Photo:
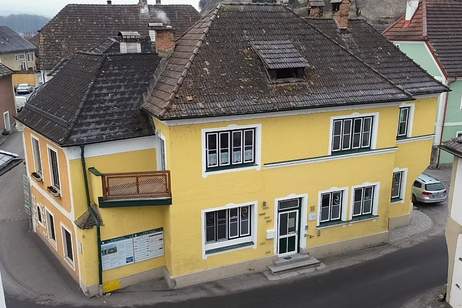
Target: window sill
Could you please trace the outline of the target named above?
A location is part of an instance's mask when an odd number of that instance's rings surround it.
[[[225,252],[236,250],[253,246],[254,244],[253,240],[248,242],[240,243],[232,245],[216,248],[205,250],[205,255],[208,256],[220,253]]]
[[[396,140],[404,140],[409,138],[409,136],[408,135],[404,135],[402,136],[398,136],[397,135]]]
[[[350,221],[351,223],[355,223],[364,221],[375,220],[380,216],[377,215],[365,215],[361,216],[353,217],[351,221]]]
[[[392,199],[391,200],[391,204],[399,204],[404,202],[404,199],[400,198],[394,198]]]
[[[318,229],[322,229],[332,227],[348,224],[348,221],[344,221],[340,220],[338,221],[333,221],[320,223],[319,226],[317,226]]]
[[[41,175],[35,172],[34,172],[30,174],[32,175],[31,176],[35,181],[40,183],[43,182],[43,179]]]
[[[213,168],[209,168],[205,170],[204,175],[205,176],[223,173],[230,172],[236,172],[248,170],[255,169],[259,167],[259,164],[253,163],[251,164],[244,164],[236,166],[226,166]]]
[[[57,198],[60,198],[61,196],[60,190],[59,190],[56,188],[52,186],[48,186],[47,189],[48,192],[53,196]]]
[[[361,153],[366,152],[374,150],[373,149],[369,147],[370,148],[365,148],[349,150],[345,150],[333,151],[331,149],[331,155],[334,156],[346,155],[348,154]]]

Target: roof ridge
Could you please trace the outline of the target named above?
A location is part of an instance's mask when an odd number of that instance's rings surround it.
[[[216,8],[212,10],[205,16],[197,21],[194,26],[189,29],[179,38],[176,40],[178,41],[182,38],[188,33],[197,25],[201,22],[203,22],[208,16],[209,20],[207,23],[204,31],[195,46],[190,57],[185,65],[180,78],[178,79],[174,88],[171,92],[167,100],[167,104],[161,114],[162,116],[170,110],[172,100],[175,96],[183,82],[186,76],[187,72],[191,66],[198,52],[201,47],[205,37],[207,34],[213,21],[215,20],[219,10],[223,6],[220,2],[216,7]],[[154,89],[159,79],[157,77],[154,83],[152,89]],[[166,69],[169,63],[166,63],[165,67]],[[161,74],[165,71],[163,70]]]
[[[392,81],[382,74],[377,70],[365,62],[360,58],[337,42],[313,25],[308,22],[303,18],[294,12],[291,8],[287,7],[285,7],[285,8],[297,17],[301,19],[304,23],[308,25],[316,31],[339,47],[346,52],[352,56],[358,61],[371,70],[380,77],[401,91],[412,99],[412,94],[400,86],[396,84]]]
[[[100,74],[101,72],[101,68],[105,62],[107,58],[108,57],[104,54],[100,55],[94,55],[92,56],[97,56],[102,58],[101,61],[95,71],[96,73],[89,84],[83,96],[77,109],[77,110],[72,118],[69,122],[70,124],[68,132],[67,132],[62,141],[63,145],[67,140],[70,137],[71,133],[77,122],[77,120],[80,115],[82,111],[82,108],[95,82],[95,81]]]

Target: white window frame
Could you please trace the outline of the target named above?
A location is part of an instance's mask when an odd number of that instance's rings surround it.
[[[371,215],[374,216],[378,216],[380,204],[380,195],[381,189],[380,191],[381,186],[380,182],[366,182],[361,184],[357,185],[351,187],[350,205],[349,207],[348,220],[353,220],[353,218],[358,217],[364,216],[365,215],[361,215],[353,216],[354,204],[354,200],[355,190],[361,188],[363,188],[371,186],[375,186],[374,191],[374,198],[372,204],[372,211]]]
[[[401,181],[400,194],[401,198],[398,200],[394,201],[392,200],[391,204],[400,204],[404,203],[406,196],[407,183],[408,173],[408,169],[406,168],[396,168],[393,170],[393,174],[397,172],[402,172],[402,177]]]
[[[460,104],[459,108],[462,112],[462,95],[460,99]]]
[[[255,201],[248,202],[239,204],[229,204],[225,206],[216,208],[211,208],[205,209],[201,211],[202,243],[202,253],[203,259],[207,259],[207,257],[213,256],[219,254],[231,252],[238,250],[251,248],[255,249],[257,245],[258,219],[258,203],[259,202]],[[205,215],[210,212],[213,212],[223,210],[227,210],[235,208],[245,207],[243,206],[250,206],[250,216],[249,222],[250,226],[249,231],[250,231],[250,235],[246,237],[242,237],[221,241],[220,242],[206,243],[206,226]],[[222,251],[211,253],[205,253],[207,251],[215,249],[224,248],[235,245],[240,244],[247,243],[249,242],[253,242],[253,245],[242,247],[229,249],[225,249]],[[227,214],[227,224],[229,224],[229,218]]]
[[[48,240],[57,251],[57,238],[56,223],[55,216],[46,208],[45,207],[46,216],[46,220],[47,238]],[[55,238],[54,240],[51,236],[50,227],[49,215],[50,216],[53,218],[53,225]]]
[[[48,144],[47,145],[47,152],[49,169],[50,181],[51,186],[58,190],[58,191],[61,196],[61,193],[63,185],[60,172],[59,158],[59,154],[57,150],[53,147]],[[58,170],[57,171],[59,183],[60,188],[56,187],[55,186],[55,182],[54,184],[52,165],[50,151],[54,151],[56,153],[57,167]]]
[[[398,129],[399,127],[399,123],[400,109],[408,107],[409,109],[408,124],[406,137],[403,138],[409,138],[413,136],[413,126],[415,114],[415,104],[413,103],[401,103],[398,107]],[[401,137],[399,136],[397,134],[397,137]]]
[[[40,142],[39,138],[33,135],[31,135],[31,140],[32,154],[33,160],[34,172],[38,173],[43,179],[43,169],[42,156]],[[40,165],[40,169],[41,169],[40,173],[38,172],[37,163],[37,158],[35,154],[34,145],[34,139],[37,143],[38,147],[38,151],[40,156],[38,160],[38,161]]]
[[[75,270],[75,261],[76,255],[74,247],[74,243],[73,236],[69,229],[61,222],[60,224],[61,228],[61,233],[63,250],[63,254],[64,258],[70,267],[74,270]],[[67,252],[68,254],[67,247],[67,242],[65,237],[65,233],[64,231],[68,232],[70,235],[71,240],[72,254],[73,258],[72,260],[68,257]]]
[[[317,221],[317,225],[318,227],[322,226],[323,223],[330,222],[330,220],[328,221],[321,221],[322,198],[322,195],[325,194],[336,192],[341,192],[343,193],[342,198],[340,218],[340,222],[339,220],[338,223],[346,222],[348,219],[348,197],[349,191],[348,187],[331,187],[330,189],[324,190],[318,192],[318,204]],[[335,223],[332,224],[335,225]]]
[[[367,113],[360,113],[356,112],[351,114],[338,116],[332,116],[330,120],[329,142],[328,147],[329,145],[328,151],[329,155],[334,155],[332,154],[339,153],[335,155],[349,154],[348,150],[343,150],[333,151],[332,147],[333,145],[333,138],[334,122],[337,120],[353,119],[352,123],[354,126],[354,119],[357,118],[372,117],[372,126],[370,142],[369,148],[372,150],[376,149],[378,133],[379,121],[379,112]],[[352,125],[351,131],[352,129],[350,144],[350,150],[353,143],[353,127]],[[342,126],[341,140],[343,138],[343,124]],[[360,143],[362,144],[362,135]],[[361,147],[357,148],[361,150]],[[360,124],[363,126],[363,123]]]
[[[249,170],[261,170],[261,142],[262,126],[261,124],[243,125],[237,125],[233,124],[225,127],[221,127],[202,129],[201,136],[201,141],[202,145],[201,149],[202,155],[202,176],[205,178],[210,175]],[[245,158],[244,147],[244,139],[243,141],[245,131],[249,129],[255,129],[254,142],[254,154],[255,160],[253,164],[249,166],[243,165],[241,168],[237,163],[236,168],[231,168],[220,170],[206,170],[211,167],[207,167],[207,144],[206,137],[208,133],[217,133],[217,166],[219,166],[219,133],[224,131],[241,130],[243,131],[242,142],[242,160],[246,159]],[[230,164],[233,160],[231,143],[229,144],[230,150],[229,158]],[[232,134],[230,134],[230,142],[232,139]]]

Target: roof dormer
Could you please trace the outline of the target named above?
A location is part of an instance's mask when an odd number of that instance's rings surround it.
[[[133,31],[120,31],[118,35],[118,36],[120,40],[120,53],[141,53],[141,36],[139,32]]]
[[[288,83],[304,81],[305,79],[305,69],[310,66],[307,61],[300,53],[290,40],[275,40],[273,41],[252,41],[251,46],[264,64],[269,78],[272,83]]]

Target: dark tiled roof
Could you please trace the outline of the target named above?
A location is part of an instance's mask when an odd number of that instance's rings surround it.
[[[429,42],[434,49],[439,60],[442,64],[446,72],[449,77],[462,77],[462,1],[452,0],[427,0],[427,33]]]
[[[430,47],[441,64],[445,72],[448,77],[462,77],[462,1],[458,0],[427,0],[421,2],[417,11],[410,23],[405,21],[403,16],[394,24],[389,27],[385,32],[386,37],[391,40],[398,41],[404,41],[425,40],[429,42]]]
[[[178,40],[175,51],[169,60],[155,87],[146,97],[143,107],[157,117],[163,119],[172,119],[244,114],[280,111],[407,100],[411,99],[410,95],[354,56],[286,7],[278,5],[239,4],[224,4],[209,13]],[[263,40],[290,40],[300,53],[310,64],[306,82],[273,86],[269,84],[264,66],[258,56],[251,47],[251,41]]]
[[[175,28],[177,37],[185,31],[201,16],[191,5],[150,5],[150,15],[140,14],[140,5],[103,5],[69,4],[60,11],[40,32],[39,54],[40,68],[47,70],[51,70],[62,57],[69,58],[77,51],[81,50],[87,51],[99,45],[108,37],[115,37],[121,31],[137,31],[144,37],[148,37],[148,22],[168,22]]]
[[[462,137],[458,137],[447,141],[440,145],[440,148],[445,151],[462,158]]]
[[[0,54],[17,52],[35,50],[36,48],[32,43],[23,38],[13,30],[5,26],[0,26]]]
[[[273,41],[250,41],[251,45],[255,51],[261,59],[269,69],[290,68],[303,68],[309,66],[307,62],[296,48],[291,41],[287,40],[279,41]]]
[[[336,24],[332,19],[307,19],[307,21],[315,26],[357,56],[366,63],[377,70],[397,85],[403,88],[414,95],[423,95],[442,92],[448,89],[437,81],[424,70],[403,53],[370,25],[366,21],[358,19],[350,21],[350,27],[348,32],[338,32]]]
[[[14,72],[8,68],[8,67],[0,63],[0,78],[4,78],[3,77],[11,75]]]
[[[160,58],[153,54],[103,54],[77,53],[58,71],[55,77],[42,86],[30,99],[22,111],[17,116],[18,120],[34,130],[63,146],[78,145],[152,135],[153,131],[147,116],[140,109],[143,94],[147,89],[153,77]]]

